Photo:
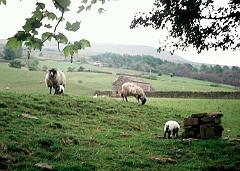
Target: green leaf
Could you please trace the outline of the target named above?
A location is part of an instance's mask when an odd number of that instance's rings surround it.
[[[42,11],[41,13],[38,9],[37,11],[34,11],[33,14],[32,18],[35,18],[37,20],[41,20],[43,17]]]
[[[70,56],[72,56],[74,54],[73,45],[68,45],[63,49],[64,55],[65,57]]]
[[[25,20],[27,21],[26,22],[24,26],[22,27],[26,32],[35,31],[35,29],[41,27],[42,25],[42,23],[38,20],[35,18],[29,18]]]
[[[88,40],[84,39],[83,39],[79,41],[76,41],[72,44],[67,45],[63,50],[64,54],[65,57],[70,56],[72,56],[76,53],[78,53],[78,50],[84,49],[86,47],[90,47],[90,42]]]
[[[80,13],[85,7],[82,5],[77,8],[79,8],[77,12],[78,13]]]
[[[85,49],[87,47],[91,47],[90,42],[88,40],[84,39],[83,39],[79,41],[81,44],[82,49]]]
[[[43,43],[42,43],[41,39],[36,38],[32,36],[27,40],[29,41],[24,44],[26,45],[34,49],[34,50],[37,49],[42,50]]]
[[[82,0],[81,3],[85,3],[85,4],[89,1],[87,0]]]
[[[47,32],[46,32],[42,34],[42,41],[45,41],[47,38],[50,42],[51,41],[51,37],[53,36],[49,36],[53,33]]]
[[[102,3],[103,5],[105,2],[105,0],[98,0],[103,2]]]
[[[91,3],[92,4],[94,4],[98,1],[96,0],[92,0]]]
[[[62,43],[67,44],[68,43],[68,39],[67,38],[64,34],[60,33],[57,34],[59,35],[55,35],[55,37],[56,41]]]
[[[65,29],[69,31],[73,31],[76,32],[80,27],[80,22],[76,21],[75,23],[71,24],[71,23],[67,21],[66,26],[66,28]]]
[[[45,24],[44,27],[48,28],[52,28],[53,27],[49,24]]]
[[[69,4],[70,6],[71,0],[53,0],[55,7],[61,11],[61,12],[66,11],[70,10],[68,8]]]
[[[105,11],[107,11],[103,8],[99,8],[98,11],[100,14],[104,12]]]
[[[29,33],[27,33],[23,31],[18,31],[14,36],[15,39],[16,37],[17,41],[26,41],[28,38],[29,37],[32,35]]]
[[[85,8],[86,10],[87,11],[91,9],[91,5],[90,5]]]
[[[85,49],[86,47],[90,47],[90,42],[88,40],[84,39],[83,39],[79,41],[75,41],[74,43],[76,51],[77,50]]]
[[[46,11],[45,14],[46,17],[47,15],[48,19],[49,20],[53,20],[57,19],[57,16],[52,12],[50,12]]]
[[[6,0],[0,0],[0,6],[2,2],[5,6],[6,4]]]
[[[43,3],[38,3],[37,1],[36,6],[37,4],[36,10],[41,10],[39,9],[43,10],[45,8],[45,4]]]
[[[22,41],[18,41],[17,38],[13,37],[11,38],[9,38],[6,44],[7,47],[15,49],[20,48],[22,45]]]

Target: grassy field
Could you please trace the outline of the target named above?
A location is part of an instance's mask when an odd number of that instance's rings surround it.
[[[208,99],[181,99],[149,98],[145,106],[137,105],[135,98],[130,98],[130,102],[124,102],[119,99],[89,97],[96,90],[111,90],[112,83],[117,77],[116,72],[139,73],[131,70],[121,70],[110,68],[100,68],[89,65],[83,65],[86,69],[112,72],[113,74],[92,73],[84,72],[66,72],[67,80],[66,94],[62,96],[49,95],[44,82],[45,72],[39,71],[30,72],[24,69],[9,68],[6,64],[0,64],[0,166],[0,170],[41,170],[34,165],[38,163],[46,163],[52,166],[54,170],[185,170],[239,170],[240,154],[240,137],[239,122],[240,100]],[[184,117],[197,112],[213,112],[220,111],[224,114],[222,121],[224,130],[222,139],[214,140],[194,140],[191,145],[181,144],[181,138],[168,140],[163,139],[163,126],[166,121],[172,119],[177,121],[182,125]],[[157,80],[145,80],[151,83],[155,90],[176,91],[186,90],[191,91],[235,91],[235,87],[179,77],[160,76]],[[48,61],[40,61],[41,67],[45,65],[66,71],[69,66],[77,68],[81,65],[77,63],[71,63]],[[26,114],[37,118],[27,118]],[[165,163],[164,159],[172,159]],[[181,129],[180,134],[184,131]]]
[[[55,96],[38,94],[36,93],[28,94],[5,92],[0,92],[0,170],[38,170],[35,163],[46,163],[52,166],[56,170],[184,170],[235,170],[239,169],[240,154],[240,141],[235,139],[240,138],[239,123],[240,117],[239,113],[240,109],[240,100],[233,100],[165,99],[151,99],[144,105],[138,105],[134,99],[130,99],[130,102],[124,102],[120,100],[107,98],[95,98],[80,96]],[[173,119],[179,122],[182,127],[183,118],[192,113],[206,111],[222,111],[224,115],[222,122],[224,128],[223,139],[215,140],[194,140],[191,145],[182,144],[180,139],[163,140],[163,125],[168,119]],[[26,118],[21,114],[27,114],[38,118],[36,119]],[[164,159],[171,159],[171,162],[165,162]]]
[[[94,73],[88,72],[66,72],[67,84],[65,92],[70,95],[93,95],[96,90],[112,90],[112,82],[119,77],[115,73],[119,72],[140,74],[136,71],[118,69],[110,68],[101,68],[90,65],[83,65],[86,69],[95,70],[99,70],[103,71],[112,72],[113,74]],[[23,92],[28,93],[37,92],[41,94],[47,94],[49,91],[44,82],[45,72],[41,71],[34,71],[30,72],[25,69],[21,69],[9,68],[7,64],[0,63],[0,68],[0,91],[12,91]],[[146,82],[150,82],[155,90],[164,91],[236,91],[235,87],[227,85],[217,84],[205,81],[201,81],[197,80],[179,77],[170,77],[165,75],[157,78],[159,80],[145,80]],[[40,61],[40,67],[45,65],[49,68],[54,67],[66,71],[68,67],[72,67],[79,68],[80,64],[76,63],[72,64],[68,62],[44,61]]]

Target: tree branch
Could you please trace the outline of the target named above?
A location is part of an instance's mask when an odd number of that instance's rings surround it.
[[[57,23],[52,33],[48,35],[48,37],[43,41],[41,42],[43,43],[47,40],[55,33],[58,26],[63,18],[64,12],[63,8],[62,10],[62,13],[60,18]]]

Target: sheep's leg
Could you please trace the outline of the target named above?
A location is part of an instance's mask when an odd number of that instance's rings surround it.
[[[125,96],[125,100],[128,101],[127,96]]]
[[[51,93],[52,87],[50,87],[50,95]]]
[[[138,95],[137,98],[139,104],[139,99],[142,97]]]
[[[170,139],[171,131],[169,131],[168,134],[168,139]]]
[[[166,139],[166,136],[167,132],[165,130],[164,135],[164,139]]]
[[[124,96],[121,92],[121,96],[124,102]]]
[[[55,94],[60,94],[59,89],[56,88],[55,90]]]
[[[168,139],[170,139],[171,131],[169,129],[169,125],[167,125],[165,133],[166,131],[168,134]]]
[[[175,137],[178,138],[178,134],[177,132]]]
[[[139,104],[139,96],[136,97],[136,98]]]
[[[178,138],[178,133],[179,129],[177,127],[175,134],[176,136],[174,137]]]

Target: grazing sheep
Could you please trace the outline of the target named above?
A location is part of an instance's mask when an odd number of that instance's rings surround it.
[[[65,89],[66,82],[66,78],[64,73],[53,68],[53,69],[48,70],[48,72],[46,74],[45,78],[45,82],[48,88],[49,86],[50,90],[50,95],[51,93],[52,88],[56,89],[55,90],[55,94],[58,94],[58,90],[60,87],[61,84]]]
[[[175,121],[168,121],[165,123],[164,130],[164,140],[166,137],[167,132],[168,134],[168,139],[170,139],[170,135],[172,134],[176,139],[178,137],[178,133],[180,129],[180,125]]]
[[[121,96],[123,99],[124,101],[124,97],[126,101],[128,101],[127,96],[134,96],[138,101],[139,104],[139,98],[141,101],[143,106],[146,102],[146,96],[142,88],[134,84],[134,83],[127,82],[122,85]]]

